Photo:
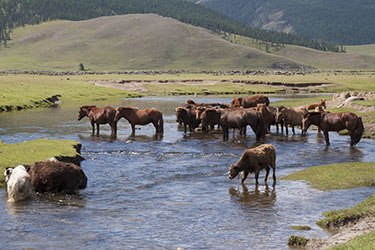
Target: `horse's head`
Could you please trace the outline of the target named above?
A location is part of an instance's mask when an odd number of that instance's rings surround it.
[[[235,178],[238,174],[240,171],[239,167],[237,165],[233,164],[232,164],[229,169],[228,174],[228,178],[231,179]]]
[[[86,115],[87,117],[91,109],[90,107],[92,106],[82,106],[81,108],[80,106],[80,111],[78,113],[78,119],[79,121],[85,117]]]
[[[241,107],[243,98],[234,98],[231,103],[231,107]]]
[[[284,112],[285,108],[284,106],[281,106],[277,108],[276,115],[276,121],[279,123],[283,121],[285,117],[283,116],[285,116],[283,110]]]
[[[312,112],[304,115],[304,117],[302,121],[302,132],[303,134],[307,132],[308,128],[313,124],[319,126],[321,118],[322,113],[318,112]]]

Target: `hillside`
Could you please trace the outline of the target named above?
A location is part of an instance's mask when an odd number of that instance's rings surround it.
[[[200,5],[184,0],[105,0],[107,1],[99,0],[36,0],[29,1],[19,0],[0,1],[0,45],[6,46],[8,42],[12,37],[11,35],[14,28],[23,26],[27,24],[38,24],[42,22],[56,20],[67,20],[74,21],[85,20],[105,16],[133,14],[147,14],[151,13],[166,17],[172,18],[181,22],[210,30],[216,33],[225,32],[253,38],[264,41],[280,44],[290,44],[303,46],[325,51],[342,52],[340,47],[336,44],[320,40],[313,40],[296,35],[250,27],[242,24],[232,18]]]
[[[359,0],[355,1],[347,0],[332,0],[328,1],[322,0],[191,0],[231,17],[246,25],[261,28],[279,31],[289,32],[313,39],[321,39],[339,44],[366,44],[375,43],[375,32],[369,32],[375,28],[375,2],[371,0]]]
[[[210,69],[261,69],[282,67],[295,69],[303,66],[288,59],[260,51],[250,47],[233,44],[207,30],[182,23],[170,18],[166,18],[153,14],[132,14],[117,16],[103,17],[82,21],[55,21],[19,28],[14,31],[13,40],[9,41],[7,48],[0,48],[0,70],[15,69],[25,69],[40,70],[44,69],[63,70],[78,70],[80,62],[84,65],[86,69],[99,70],[183,69],[192,70],[197,69],[201,70]]]
[[[322,69],[352,70],[375,70],[375,53],[366,53],[366,49],[367,47],[369,52],[371,47],[351,46],[347,53],[338,53],[326,52],[320,51],[298,46],[289,45],[275,53],[276,54],[284,57],[298,62],[302,62],[315,68]]]

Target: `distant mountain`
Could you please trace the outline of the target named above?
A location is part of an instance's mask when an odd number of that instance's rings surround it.
[[[297,34],[301,36],[313,39],[321,39],[338,44],[368,44],[375,43],[375,0],[310,0],[190,0],[229,16],[246,25],[260,28]]]

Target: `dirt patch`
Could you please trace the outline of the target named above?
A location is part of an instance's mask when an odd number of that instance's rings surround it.
[[[349,224],[344,226],[339,229],[340,231],[329,238],[324,240],[318,240],[314,239],[309,241],[306,246],[306,249],[315,250],[321,250],[328,249],[335,246],[345,243],[350,240],[358,236],[370,233],[370,232],[375,230],[375,217],[366,217],[354,223]]]
[[[143,86],[147,84],[152,85],[156,85],[177,84],[190,86],[199,85],[214,85],[220,82],[221,81],[207,80],[181,80],[177,81],[173,80],[158,80],[154,81],[146,80],[102,80],[98,81],[91,81],[89,82],[97,86],[107,87],[120,89],[140,93],[147,93],[147,89]]]

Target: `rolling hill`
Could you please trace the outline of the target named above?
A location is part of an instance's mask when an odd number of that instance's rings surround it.
[[[300,69],[312,66],[319,69],[375,69],[375,54],[363,55],[358,51],[373,51],[373,46],[360,47],[352,46],[349,53],[339,53],[324,52],[297,46],[288,46],[272,53],[267,53],[247,44],[236,44],[228,41],[208,30],[190,25],[154,14],[131,14],[125,15],[103,17],[80,21],[53,21],[35,25],[29,25],[24,28],[19,28],[14,31],[13,38],[8,44],[8,48],[0,48],[0,70],[16,69],[21,70],[78,70],[81,62],[86,69],[98,71],[135,70],[236,70],[261,69]]]
[[[231,17],[246,25],[261,28],[279,31],[289,32],[313,39],[321,39],[339,44],[349,45],[368,44],[375,43],[375,32],[370,31],[374,29],[375,23],[375,2],[372,0],[332,0],[328,1],[322,0],[190,0],[205,6]]]
[[[131,14],[129,15],[113,16],[96,18],[82,21],[56,21],[48,22],[37,25],[30,25],[25,28],[19,28],[14,31],[13,38],[8,44],[8,48],[0,48],[0,70],[13,69],[20,69],[39,70],[43,69],[66,70],[78,70],[78,66],[81,62],[86,69],[97,70],[186,69],[190,70],[219,69],[258,69],[283,67],[294,69],[302,67],[303,65],[276,55],[272,55],[252,48],[231,43],[205,29],[185,24],[170,18],[161,17],[155,14]]]

